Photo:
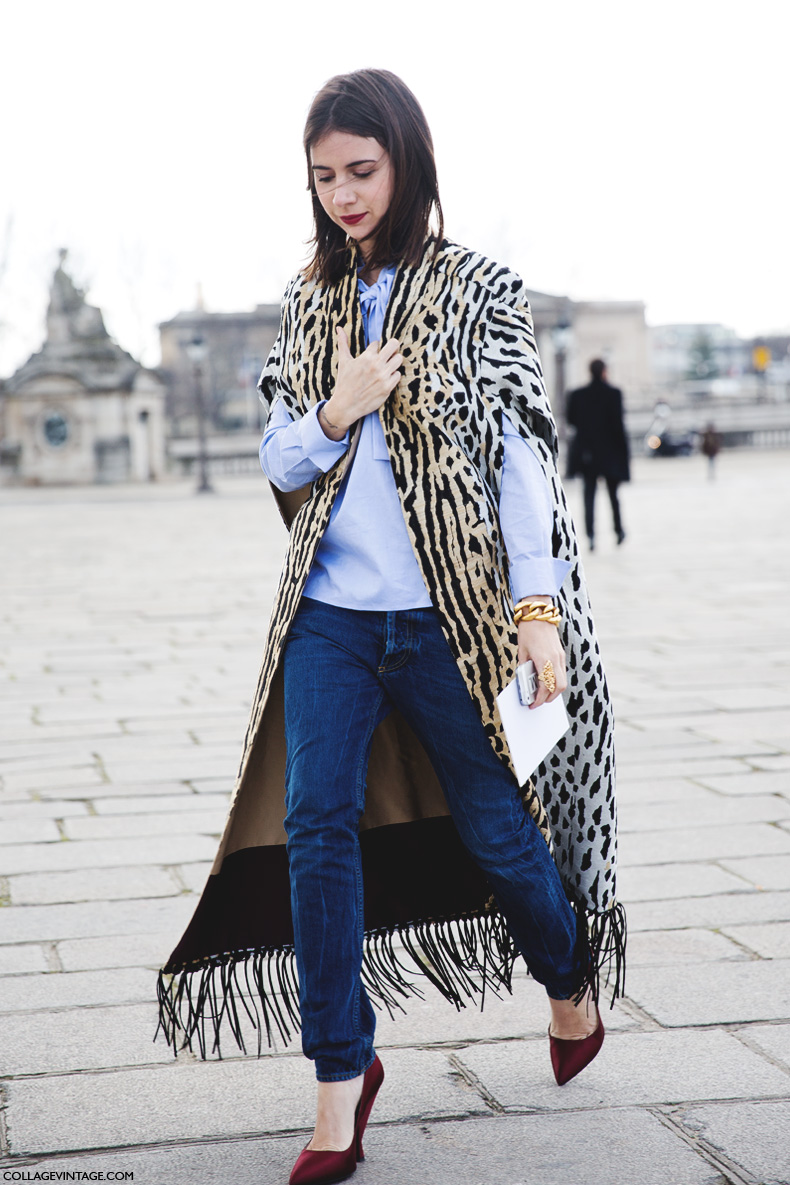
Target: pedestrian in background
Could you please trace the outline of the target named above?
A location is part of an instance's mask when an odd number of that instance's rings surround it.
[[[599,476],[605,479],[611,505],[614,529],[619,546],[625,539],[618,496],[618,484],[630,480],[629,448],[624,425],[622,391],[608,383],[606,365],[601,359],[595,359],[590,364],[591,383],[569,394],[566,417],[568,424],[575,428],[575,436],[570,446],[568,476],[581,475],[583,479],[586,532],[591,550],[595,544],[594,513],[596,492]]]
[[[711,481],[715,478],[715,463],[722,446],[722,441],[721,434],[716,430],[713,422],[709,422],[702,436],[700,447],[703,454],[708,460],[708,476]]]

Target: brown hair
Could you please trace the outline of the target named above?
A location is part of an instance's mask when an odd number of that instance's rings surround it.
[[[306,277],[327,285],[336,282],[346,271],[349,259],[347,234],[325,212],[316,193],[312,171],[311,148],[333,130],[375,139],[388,153],[393,171],[393,191],[389,208],[371,237],[371,265],[379,267],[402,260],[413,265],[419,263],[430,229],[430,215],[435,208],[438,223],[436,239],[437,249],[443,235],[443,217],[439,195],[432,139],[425,116],[415,96],[399,77],[386,70],[364,69],[330,79],[314,98],[305,125],[304,142],[314,214],[313,255],[305,270]]]

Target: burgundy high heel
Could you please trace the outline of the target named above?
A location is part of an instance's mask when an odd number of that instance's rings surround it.
[[[597,1009],[598,1025],[595,1031],[586,1038],[579,1040],[560,1039],[552,1036],[549,1027],[551,1061],[557,1085],[564,1085],[583,1070],[597,1055],[604,1041],[605,1033],[603,1022]]]
[[[384,1079],[384,1068],[376,1054],[373,1062],[366,1072],[363,1084],[363,1091],[358,1105],[355,1125],[356,1161],[361,1161],[365,1159],[362,1143],[362,1139],[373,1106],[378,1092]]]
[[[289,1179],[289,1185],[330,1185],[345,1180],[355,1172],[357,1163],[364,1159],[362,1140],[372,1107],[384,1078],[383,1067],[377,1055],[365,1074],[361,1096],[355,1112],[354,1135],[351,1143],[345,1151],[315,1151],[306,1147],[297,1159]]]

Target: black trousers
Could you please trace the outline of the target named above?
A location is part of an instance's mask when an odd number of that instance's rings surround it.
[[[583,474],[584,488],[585,525],[588,538],[593,539],[595,534],[594,527],[594,515],[595,499],[599,474],[586,472]],[[622,531],[622,525],[618,494],[619,480],[607,477],[605,479],[612,510],[613,524],[615,533],[619,535]]]

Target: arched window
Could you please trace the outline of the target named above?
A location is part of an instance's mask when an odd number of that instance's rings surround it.
[[[48,444],[54,448],[59,448],[65,445],[68,439],[69,433],[69,426],[65,417],[60,412],[51,412],[46,415],[43,426],[44,436]]]

